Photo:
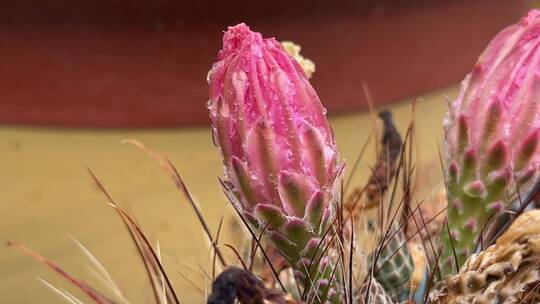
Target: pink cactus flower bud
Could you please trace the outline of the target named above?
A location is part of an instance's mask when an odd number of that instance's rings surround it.
[[[491,216],[515,202],[518,190],[524,192],[537,172],[540,162],[539,138],[540,134],[540,10],[532,10],[517,23],[501,31],[489,44],[479,58],[471,73],[462,81],[460,94],[450,108],[445,121],[445,152],[447,159],[448,194],[450,202],[459,201],[462,206],[462,210],[449,209],[448,222],[452,229],[460,230],[460,238],[452,241],[445,235],[445,255],[450,257],[453,246],[458,253],[457,259],[460,264],[467,258],[458,254],[464,249],[474,253],[479,236],[481,229],[470,230],[470,223],[476,223],[476,227],[490,226],[488,220]]]
[[[223,47],[218,56],[218,62],[214,64],[209,74],[210,96],[209,107],[215,141],[222,153],[227,178],[234,186],[244,210],[250,212],[259,204],[276,206],[287,216],[303,217],[308,203],[318,191],[327,193],[327,198],[332,198],[334,185],[338,176],[336,145],[322,105],[308,78],[297,61],[287,53],[281,44],[273,38],[264,39],[260,33],[253,32],[244,23],[228,28],[223,37]]]
[[[297,282],[306,290],[316,289],[317,299],[314,303],[341,303],[339,280],[335,279],[328,284],[334,265],[322,257],[317,263],[305,263],[314,257],[324,255],[320,248],[326,248],[324,244],[313,246],[325,242],[323,237],[328,229],[333,205],[339,197],[339,185],[342,169],[338,164],[338,155],[332,131],[325,116],[326,112],[300,64],[273,38],[264,39],[260,33],[251,31],[244,23],[228,28],[223,37],[223,47],[208,76],[210,91],[209,107],[212,124],[214,142],[220,149],[223,159],[226,180],[232,185],[232,190],[226,189],[226,193],[247,220],[257,227],[266,230],[270,239],[295,270]],[[330,288],[317,288],[325,282]]]
[[[447,134],[447,156],[452,160],[458,160],[465,149],[475,149],[484,160],[479,163],[479,171],[484,167],[495,170],[503,166],[517,171],[540,162],[540,154],[537,149],[538,145],[540,124],[540,51],[540,10],[532,10],[517,23],[501,31],[491,42],[480,57],[473,70],[464,80],[458,97],[452,105],[445,123]],[[487,163],[491,150],[497,148],[496,163]],[[507,148],[509,157],[502,155]]]

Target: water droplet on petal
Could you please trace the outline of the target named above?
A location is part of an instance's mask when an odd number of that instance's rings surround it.
[[[206,79],[207,83],[210,84],[210,80],[212,76],[213,72],[213,69],[210,69],[207,74]]]

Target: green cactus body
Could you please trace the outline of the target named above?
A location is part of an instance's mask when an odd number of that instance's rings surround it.
[[[360,303],[364,303],[367,297],[367,303],[382,304],[392,304],[396,303],[388,294],[385,289],[375,278],[371,277],[366,279],[366,282],[362,286],[360,292]]]
[[[405,300],[409,294],[408,282],[414,270],[414,266],[412,258],[411,258],[405,236],[402,230],[395,228],[387,235],[391,238],[383,243],[379,254],[373,266],[374,271],[373,275],[391,297],[399,301]],[[371,260],[375,259],[376,252],[371,256]]]
[[[468,146],[467,150],[458,147],[458,153],[461,157],[451,162],[447,168],[447,184],[448,202],[447,219],[448,227],[443,228],[443,242],[444,246],[440,262],[443,274],[453,274],[462,265],[470,254],[476,251],[481,233],[485,230],[487,222],[494,214],[502,210],[509,205],[510,199],[505,191],[509,186],[512,179],[510,171],[503,167],[508,158],[508,147],[503,141],[496,141],[484,150],[481,146],[476,148],[467,143],[469,120],[461,116],[458,120],[460,134],[457,136]]]
[[[540,11],[532,10],[517,23],[507,28],[496,35],[481,55],[470,74],[463,81],[459,95],[450,107],[445,123],[445,153],[447,157],[446,169],[448,192],[448,228],[443,231],[444,247],[441,262],[444,274],[450,274],[463,264],[467,257],[476,250],[480,239],[484,239],[483,231],[492,230],[492,223],[487,221],[498,211],[508,208],[517,200],[517,191],[524,193],[528,190],[531,180],[537,175],[540,158],[538,151],[540,131],[540,108],[538,104],[540,93],[537,69],[540,64],[540,36],[538,29],[540,22]]]

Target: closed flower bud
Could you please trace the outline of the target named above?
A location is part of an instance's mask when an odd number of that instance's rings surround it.
[[[266,226],[277,248],[282,251],[293,267],[306,258],[310,260],[313,248],[304,248],[309,244],[318,243],[328,226],[328,215],[334,202],[338,199],[341,168],[338,164],[338,155],[332,131],[325,116],[326,112],[300,64],[274,38],[264,39],[260,33],[253,32],[244,23],[228,28],[223,37],[223,47],[208,76],[210,95],[209,107],[214,139],[222,154],[226,179],[232,184],[237,206],[242,212],[256,219],[260,228]],[[304,266],[295,270],[316,281],[315,271]],[[331,284],[334,293],[339,291]]]
[[[468,223],[475,221],[482,228],[495,209],[483,207],[497,202],[509,207],[514,201],[518,190],[527,192],[527,185],[522,182],[521,176],[532,177],[538,172],[531,172],[531,168],[537,168],[540,161],[540,152],[538,148],[540,118],[540,11],[532,10],[517,23],[503,30],[493,39],[479,58],[471,73],[467,75],[461,85],[461,90],[456,100],[450,107],[445,123],[446,139],[445,152],[447,159],[446,173],[452,183],[448,190],[449,201],[462,200],[463,213],[449,212],[448,222],[452,229],[465,230]],[[453,246],[474,252],[480,229],[475,233],[461,231],[461,241],[454,240]],[[456,182],[454,176],[456,171],[462,173]],[[463,262],[465,257],[458,257],[459,263]]]

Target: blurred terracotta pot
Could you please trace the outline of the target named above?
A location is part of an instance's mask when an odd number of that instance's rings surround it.
[[[361,87],[362,82],[369,86],[376,102],[380,104],[420,94],[425,91],[459,81],[471,67],[478,55],[493,35],[507,25],[516,21],[526,11],[528,2],[524,0],[432,1],[307,1],[268,3],[247,0],[186,2],[169,0],[149,1],[68,1],[58,0],[36,5],[34,1],[4,2],[0,7],[0,122],[65,126],[123,126],[136,127],[185,125],[207,123],[207,113],[204,105],[207,99],[206,74],[220,47],[222,30],[228,25],[245,21],[254,29],[284,40],[293,40],[303,46],[303,54],[317,63],[317,71],[312,81],[330,114],[366,108],[366,103]]]

